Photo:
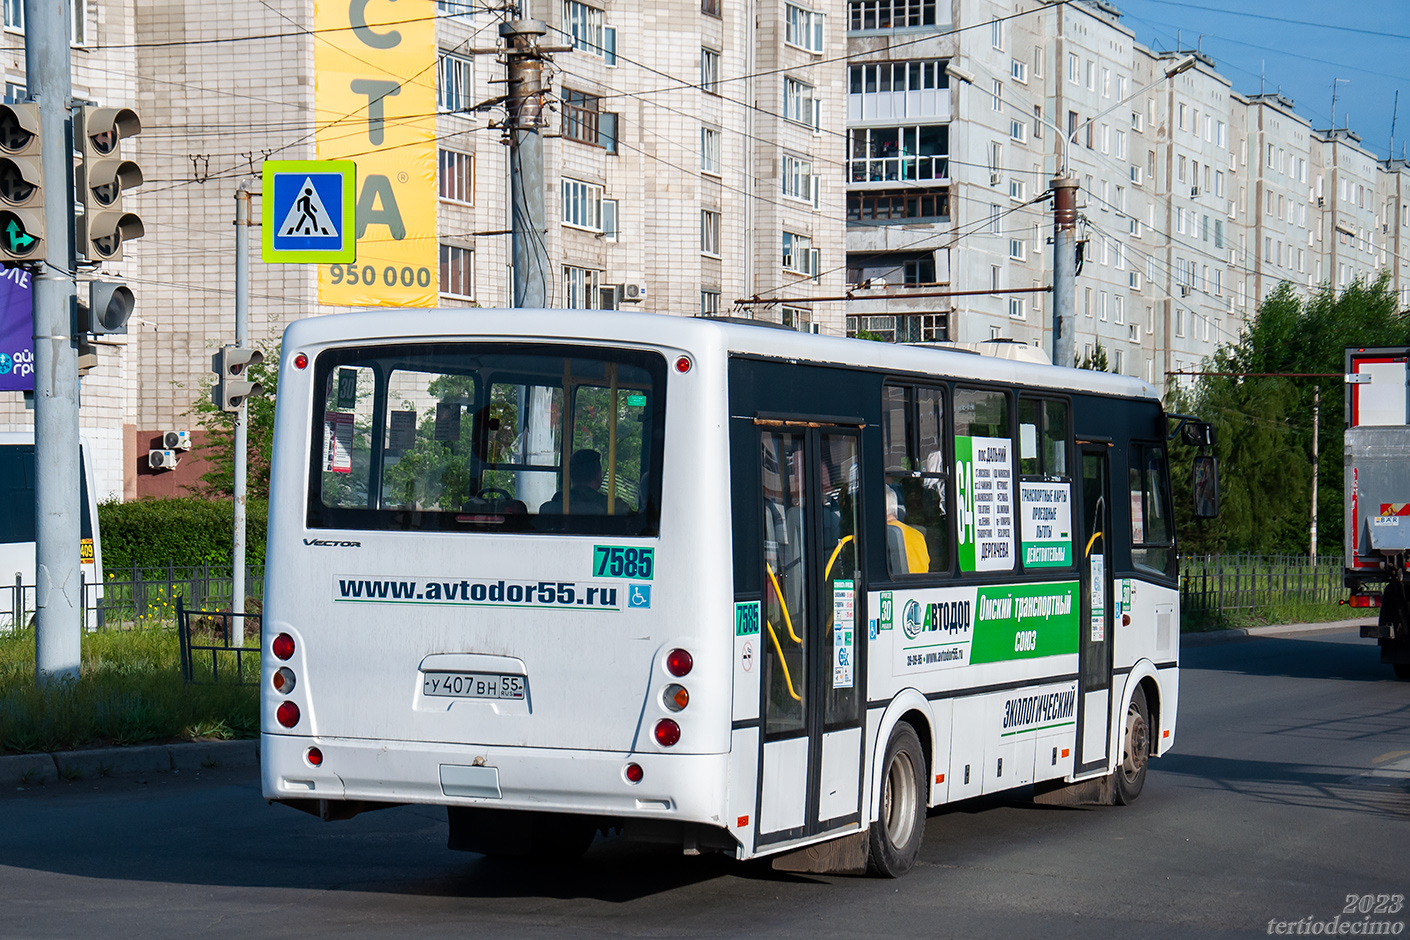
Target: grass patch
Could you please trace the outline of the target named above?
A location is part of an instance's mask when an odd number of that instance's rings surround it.
[[[1245,609],[1222,612],[1198,612],[1182,610],[1182,633],[1194,633],[1274,625],[1329,622],[1352,619],[1368,615],[1347,606],[1335,603],[1281,604],[1272,603],[1260,606],[1255,613]]]
[[[35,683],[35,632],[31,629],[0,636],[0,751],[26,753],[193,738],[248,738],[258,736],[258,688],[231,684],[185,686],[181,679],[179,641],[174,629],[117,630],[83,634],[80,675],[77,681],[60,682],[41,690]]]

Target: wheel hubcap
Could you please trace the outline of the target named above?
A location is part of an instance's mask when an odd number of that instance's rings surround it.
[[[889,766],[883,795],[882,812],[888,836],[893,846],[900,847],[909,843],[915,824],[915,803],[917,795],[914,766],[906,751],[897,751]]]
[[[1134,781],[1146,765],[1149,747],[1147,725],[1145,719],[1134,705],[1128,709],[1126,724],[1125,751],[1123,758],[1123,773],[1128,781]]]

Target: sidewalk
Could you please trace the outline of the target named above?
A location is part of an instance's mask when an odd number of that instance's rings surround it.
[[[161,772],[196,772],[208,768],[253,768],[258,766],[258,740],[238,740],[234,741],[202,741],[155,745],[99,748],[49,753],[27,754],[0,757],[0,788],[26,788],[60,780],[92,779]]]
[[[1240,628],[1203,632],[1182,633],[1180,639],[1181,646],[1201,646],[1233,641],[1251,637],[1274,637],[1337,632],[1359,628],[1362,624],[1375,622],[1376,616],[1333,621]]]

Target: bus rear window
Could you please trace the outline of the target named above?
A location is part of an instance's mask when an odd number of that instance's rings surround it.
[[[317,359],[314,451],[307,519],[311,527],[656,535],[658,525],[666,366],[660,354],[645,351],[520,344],[466,344],[445,343],[330,350]]]

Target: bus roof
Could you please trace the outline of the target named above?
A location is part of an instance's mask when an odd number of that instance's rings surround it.
[[[635,312],[538,309],[449,309],[368,311],[295,320],[284,332],[284,348],[287,354],[302,345],[481,338],[500,340],[603,340],[693,349],[712,344],[732,353],[908,373],[928,374],[1126,397],[1159,399],[1153,385],[1135,377],[1055,366],[934,347],[881,343],[699,318]]]

